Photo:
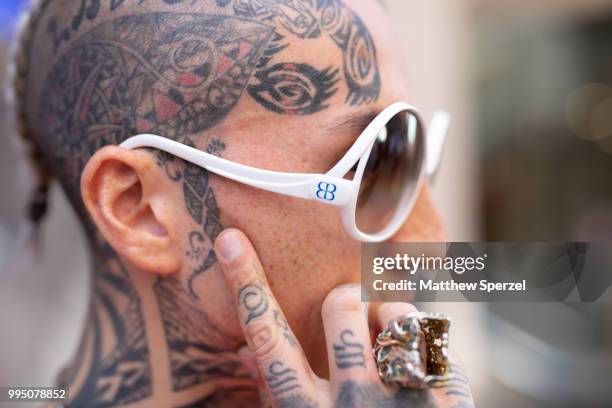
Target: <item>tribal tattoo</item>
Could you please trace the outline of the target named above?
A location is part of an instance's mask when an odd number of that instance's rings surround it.
[[[236,372],[240,367],[240,362],[234,351],[240,346],[241,340],[232,338],[210,321],[206,313],[194,307],[187,293],[176,278],[159,278],[154,286],[158,301],[169,351],[169,360],[172,372],[173,390],[177,391],[217,378],[235,378],[240,376]],[[226,344],[223,349],[210,345]],[[206,339],[207,343],[203,343],[201,339]]]
[[[94,281],[93,296],[88,319],[76,359],[60,376],[59,381],[60,385],[67,387],[79,381],[79,391],[71,401],[72,406],[107,407],[126,404],[148,397],[152,391],[149,355],[144,327],[140,300],[130,280],[128,273],[110,246],[100,240],[100,251],[94,262],[96,266],[96,277]],[[91,356],[91,360],[86,365],[84,360],[86,354]],[[111,330],[103,330],[103,323],[111,325]]]
[[[194,289],[195,279],[217,262],[216,255],[213,249],[213,243],[223,229],[219,215],[219,211],[214,193],[209,184],[209,172],[199,167],[184,161],[175,160],[174,157],[164,152],[158,152],[158,164],[165,168],[167,173],[173,181],[183,181],[183,191],[186,209],[193,219],[201,228],[191,231],[188,238],[189,246],[186,255],[192,264],[190,274],[187,281],[187,288],[192,298],[197,300],[199,298]],[[218,155],[225,149],[225,144],[215,139],[209,145],[206,150],[208,153]],[[195,147],[195,145],[190,138],[185,137],[184,144]],[[181,164],[181,169],[176,168],[177,161]]]
[[[275,65],[268,69],[259,71],[254,75],[261,83],[249,86],[248,91],[254,99],[269,110],[280,113],[308,115],[322,110],[330,106],[324,103],[337,92],[337,88],[333,87],[338,83],[337,71],[329,67],[321,72],[309,65],[305,64],[284,63]]]
[[[51,35],[54,48],[57,51],[62,44],[69,41],[74,33],[78,31],[84,21],[94,21],[102,10],[101,0],[76,0],[80,2],[77,12],[65,27],[60,29],[57,18],[51,18],[47,26],[47,33]],[[112,12],[117,10],[127,2],[126,0],[109,0],[108,5],[108,11]],[[160,0],[167,5],[175,5],[183,3],[192,3],[197,0]],[[233,0],[215,0],[217,6],[224,7],[228,5]],[[146,0],[137,0],[139,4],[145,3]]]
[[[273,24],[280,31],[305,39],[315,40],[325,35],[332,39],[342,52],[343,58],[342,70],[348,91],[346,102],[353,106],[376,101],[380,93],[381,81],[377,58],[377,51],[371,34],[359,16],[338,0],[233,0],[233,11],[236,16],[250,20]],[[261,82],[249,89],[249,93],[262,105],[274,112],[292,114],[311,114],[323,109],[322,103],[336,92],[336,69],[329,67],[321,71],[311,66],[304,64],[283,63],[259,72],[256,76]],[[96,19],[101,9],[100,0],[81,0],[80,6],[69,25],[60,29],[56,18],[49,19],[47,30],[52,38],[56,52],[64,42],[68,42],[74,32],[79,29],[83,21]],[[115,11],[125,4],[125,0],[110,0],[109,11]],[[188,3],[194,3],[199,0],[159,0],[169,5]],[[229,6],[232,0],[216,0],[215,4],[223,12]],[[285,47],[279,44],[275,51],[279,51]],[[141,0],[141,4],[152,0]]]
[[[369,103],[377,100],[380,92],[381,82],[376,49],[372,36],[359,16],[338,0],[234,0],[234,9],[237,15],[257,19],[261,21],[271,21],[280,26],[289,33],[305,39],[317,39],[324,35],[329,36],[340,49],[343,55],[343,72],[348,91],[346,102],[353,106]],[[293,97],[282,98],[284,91],[277,92],[279,102],[288,102],[290,108]],[[283,67],[279,67],[283,72],[288,70]],[[295,75],[288,74],[288,78]],[[264,87],[267,84],[262,81]]]
[[[225,120],[244,93],[269,111],[279,114],[310,115],[329,108],[330,100],[344,83],[347,89],[346,103],[354,106],[377,100],[381,84],[374,41],[360,17],[338,0],[218,0],[207,2],[203,0],[78,0],[75,12],[68,20],[50,14],[42,26],[58,56],[44,83],[37,114],[40,119],[38,142],[82,219],[89,219],[80,200],[79,181],[82,170],[92,155],[104,145],[117,144],[137,133],[157,133],[193,147],[203,134]],[[158,151],[157,162],[171,180],[181,184],[186,209],[195,225],[185,240],[185,257],[190,263],[190,273],[185,283],[173,278],[160,278],[153,284],[167,344],[174,390],[185,389],[221,376],[234,376],[238,363],[225,351],[211,346],[221,335],[206,314],[192,305],[199,299],[193,285],[217,262],[212,245],[223,227],[208,171]],[[96,240],[101,256],[96,269],[93,302],[78,358],[62,377],[63,384],[75,383],[73,404],[104,407],[140,401],[152,395],[150,355],[140,298],[131,279],[115,252],[100,238]],[[325,35],[342,50],[342,66],[315,67],[306,63],[282,61],[281,52],[290,46],[291,36],[312,41]],[[217,7],[218,13],[143,12],[115,18],[111,14],[123,8],[156,3],[171,6],[200,2],[207,4],[207,10]],[[241,299],[249,311],[248,321],[264,313],[268,309],[267,297],[255,287],[245,288]],[[221,155],[226,147],[222,135],[207,135],[209,153]],[[224,337],[228,350],[238,345]],[[98,25],[96,19],[104,13],[108,18]],[[87,229],[95,236],[95,228],[86,220]],[[282,318],[276,324],[287,324]],[[92,357],[82,358],[87,351]]]

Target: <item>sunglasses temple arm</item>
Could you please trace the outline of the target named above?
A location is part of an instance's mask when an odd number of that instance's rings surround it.
[[[280,180],[284,174],[282,173],[277,173],[279,181],[263,181],[257,178],[257,174],[260,170],[256,169],[252,169],[253,173],[251,177],[234,173],[214,166],[206,166],[207,170],[215,174],[240,183],[263,190],[288,196],[303,199],[320,201],[325,204],[336,206],[344,206],[349,202],[353,195],[354,187],[351,181],[321,174],[306,174],[286,173],[292,178],[285,180]],[[302,178],[302,180],[295,180],[296,176]]]
[[[121,143],[120,147],[127,149],[146,147],[154,148],[168,153],[225,178],[267,191],[293,197],[319,201],[325,204],[337,206],[345,206],[350,202],[354,195],[355,188],[353,182],[345,179],[328,175],[305,173],[286,173],[260,169],[236,163],[158,135],[150,134],[141,134],[132,137]]]
[[[428,177],[434,177],[439,166],[446,139],[447,134],[451,121],[451,117],[449,113],[442,111],[436,111],[432,117],[427,135],[427,147],[426,170]]]

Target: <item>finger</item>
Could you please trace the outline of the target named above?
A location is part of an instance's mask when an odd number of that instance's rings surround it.
[[[322,316],[326,341],[332,389],[337,392],[340,385],[349,379],[359,382],[371,382],[378,378],[376,364],[373,357],[367,317],[367,304],[361,302],[361,292],[358,285],[352,285],[338,287],[332,290],[325,299],[322,306]]]
[[[230,229],[221,233],[215,242],[215,248],[221,269],[231,292],[236,295],[239,320],[247,343],[254,354],[261,376],[265,383],[270,397],[275,404],[280,405],[280,401],[287,398],[308,398],[315,395],[312,372],[305,357],[268,285],[260,262],[255,251],[247,237],[238,230]]]
[[[449,357],[451,368],[451,379],[447,381],[439,382],[431,384],[432,394],[439,406],[452,406],[459,405],[467,407],[473,407],[474,403],[469,380],[465,369],[463,363],[458,355],[452,351],[449,351]]]

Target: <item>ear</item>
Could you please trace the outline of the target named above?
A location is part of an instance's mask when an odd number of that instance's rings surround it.
[[[105,239],[121,256],[140,269],[159,274],[168,274],[176,272],[181,268],[182,252],[171,222],[173,215],[164,203],[167,194],[159,180],[153,155],[141,150],[126,150],[116,146],[108,146],[97,151],[87,164],[81,178],[81,191],[83,200],[90,215]]]

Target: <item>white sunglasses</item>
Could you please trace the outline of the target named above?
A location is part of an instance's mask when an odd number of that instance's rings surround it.
[[[119,146],[128,149],[147,147],[159,149],[203,168],[215,174],[256,188],[289,196],[312,200],[339,207],[342,211],[344,227],[352,237],[362,242],[380,242],[388,239],[398,231],[412,210],[424,179],[433,175],[439,164],[447,131],[450,123],[450,115],[444,112],[435,112],[431,122],[427,136],[420,111],[408,104],[399,102],[391,105],[374,118],[339,162],[325,174],[291,173],[278,172],[251,167],[233,162],[164,137],[151,134],[140,134],[126,140]],[[352,180],[344,178],[354,170]]]

